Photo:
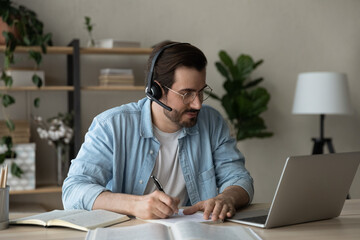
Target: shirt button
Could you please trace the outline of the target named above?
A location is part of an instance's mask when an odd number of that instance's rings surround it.
[[[139,183],[142,184],[143,184],[143,180],[140,180]]]
[[[148,153],[152,155],[153,154],[153,150],[149,150],[151,151]]]

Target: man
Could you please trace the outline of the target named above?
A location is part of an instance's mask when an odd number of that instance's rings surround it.
[[[184,211],[185,214],[191,214],[197,211],[204,211],[204,219],[218,220],[230,217],[241,207],[250,203],[253,196],[253,180],[244,166],[244,158],[236,147],[236,141],[230,137],[228,128],[222,116],[210,106],[201,106],[211,90],[206,83],[206,57],[198,48],[186,43],[164,42],[155,47],[149,59],[146,93],[148,97],[140,100],[136,103],[127,104],[108,110],[94,118],[77,157],[72,162],[68,176],[63,185],[63,203],[65,209],[103,209],[139,217],[145,219],[166,218],[178,212],[178,205],[191,206]],[[164,187],[163,191],[156,185],[151,176],[155,176]]]

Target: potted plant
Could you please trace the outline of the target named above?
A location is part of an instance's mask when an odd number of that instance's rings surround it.
[[[14,58],[14,53],[16,46],[39,46],[42,52],[31,50],[28,51],[30,58],[34,60],[36,69],[38,68],[42,60],[42,53],[46,53],[46,46],[52,45],[51,35],[50,33],[46,34],[43,33],[43,24],[37,17],[36,13],[24,6],[15,4],[10,0],[1,0],[0,15],[3,22],[9,26],[3,31],[0,32],[5,39],[5,56],[4,67],[1,74],[0,81],[3,81],[5,86],[11,88],[13,81],[12,77],[7,75],[6,72],[9,69],[10,65],[15,63]],[[5,91],[0,93],[0,99],[2,102],[2,106],[7,128],[9,129],[10,133],[14,131],[15,127],[14,123],[6,112],[5,109],[15,103],[15,99]],[[11,136],[3,136],[0,140],[0,144],[6,145],[7,149],[4,153],[0,154],[0,164],[7,158],[12,158],[16,157],[15,153],[11,150],[13,145]],[[11,165],[11,171],[13,175],[20,177],[22,173],[21,169],[14,163]],[[35,73],[32,78],[33,83],[38,87],[42,87],[42,79],[38,76]],[[35,108],[39,106],[39,98],[35,98],[34,103]]]
[[[60,187],[65,178],[68,171],[69,163],[69,145],[73,138],[73,125],[74,127],[73,118],[73,113],[58,113],[58,115],[50,118],[45,121],[39,116],[33,118],[37,126],[37,131],[41,139],[47,140],[48,144],[56,149],[57,155],[57,183]]]
[[[227,52],[223,50],[219,52],[220,62],[215,63],[217,69],[225,79],[223,86],[226,92],[221,98],[215,94],[211,93],[210,96],[216,100],[220,101],[226,112],[229,120],[236,131],[236,138],[238,141],[250,138],[261,138],[270,137],[274,134],[266,130],[266,126],[264,121],[260,114],[267,110],[267,105],[270,99],[270,95],[266,89],[257,85],[263,81],[263,78],[251,79],[251,74],[259,65],[263,63],[263,59],[255,62],[250,55],[241,54],[237,59],[235,63],[227,53]]]

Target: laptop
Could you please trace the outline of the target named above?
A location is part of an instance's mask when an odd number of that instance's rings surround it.
[[[301,223],[333,218],[339,216],[360,162],[360,152],[355,152],[351,153],[340,153],[316,155],[287,157],[273,200],[269,209],[252,210],[239,212],[228,220],[230,221],[263,228],[271,228]]]

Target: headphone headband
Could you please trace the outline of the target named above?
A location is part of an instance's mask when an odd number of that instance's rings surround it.
[[[173,43],[166,45],[156,52],[151,62],[151,66],[149,70],[149,72],[147,76],[147,86],[145,90],[146,96],[152,101],[154,101],[160,105],[164,108],[169,111],[172,111],[172,108],[171,108],[160,101],[159,100],[161,97],[162,93],[161,86],[158,85],[160,84],[155,83],[153,79],[155,65],[162,52],[168,48],[172,47],[176,45],[185,44],[190,44],[188,43],[182,43],[176,42],[178,43]]]
[[[147,78],[147,83],[146,92],[151,94],[151,88],[153,81],[153,77],[155,65],[162,52],[171,47],[177,45],[186,44],[190,44],[188,43],[184,43],[176,42],[178,43],[173,43],[166,45],[159,50],[157,51],[152,60],[151,65]]]

